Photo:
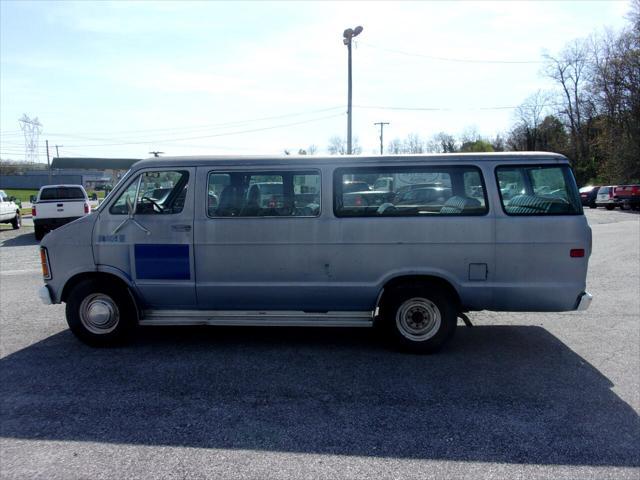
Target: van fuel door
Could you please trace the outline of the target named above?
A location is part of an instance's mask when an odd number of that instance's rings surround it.
[[[469,263],[469,281],[486,281],[488,273],[487,264],[485,263]]]

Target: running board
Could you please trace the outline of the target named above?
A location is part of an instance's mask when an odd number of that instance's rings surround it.
[[[139,321],[140,325],[149,326],[202,325],[233,326],[293,326],[297,327],[308,326],[341,327],[373,327],[373,312],[369,311],[362,312],[340,311],[334,311],[325,313],[296,311],[209,311],[187,310],[148,310],[143,312],[143,318]]]

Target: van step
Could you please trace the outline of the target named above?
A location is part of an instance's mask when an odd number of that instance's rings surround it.
[[[325,313],[296,311],[210,311],[188,310],[148,310],[143,312],[143,317],[139,323],[144,326],[204,325],[233,326],[301,326],[350,327],[373,327],[373,311],[356,312],[330,311]]]

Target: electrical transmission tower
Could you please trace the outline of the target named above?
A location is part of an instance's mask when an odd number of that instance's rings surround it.
[[[42,131],[42,125],[37,118],[31,119],[25,114],[18,120],[20,127],[24,134],[25,142],[25,161],[30,162],[36,162],[38,159],[38,154],[37,152],[39,136]]]

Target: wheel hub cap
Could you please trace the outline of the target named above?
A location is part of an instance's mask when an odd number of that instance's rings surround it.
[[[107,295],[103,294],[94,294],[86,297],[83,301],[80,307],[80,319],[85,328],[91,332],[97,334],[105,334],[114,330],[118,324],[119,320],[119,310],[113,299]]]
[[[435,303],[428,299],[424,298],[412,298],[402,303],[397,312],[396,317],[396,325],[400,333],[406,338],[413,341],[424,341],[434,336],[440,328],[442,321],[440,310]]]

